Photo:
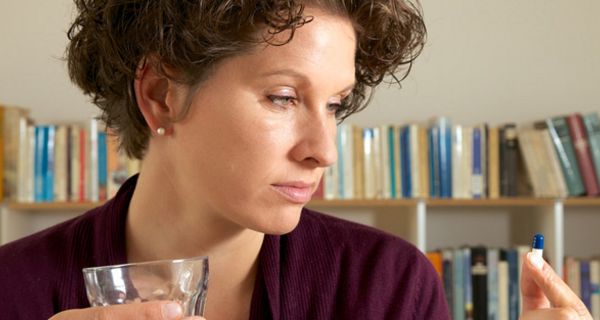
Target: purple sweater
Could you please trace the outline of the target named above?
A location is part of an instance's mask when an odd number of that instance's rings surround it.
[[[266,235],[259,257],[259,268],[252,300],[250,319],[450,319],[440,280],[425,256],[409,243],[369,227],[349,222],[304,209],[299,225],[291,233],[280,236]],[[136,176],[126,182],[114,199],[78,217],[38,233],[0,247],[0,319],[47,319],[61,310],[88,307],[81,269],[85,267],[125,263],[127,259],[125,248],[125,223],[128,207],[137,180]],[[208,297],[210,301],[210,282]]]

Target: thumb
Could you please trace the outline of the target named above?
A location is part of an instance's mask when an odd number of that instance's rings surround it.
[[[178,303],[165,301],[150,302],[127,304],[99,307],[95,307],[83,309],[77,309],[65,311],[54,316],[49,320],[87,319],[135,319],[158,320],[177,320],[182,319],[183,313],[181,306]]]
[[[536,256],[528,252],[526,261],[523,263],[522,270],[521,288],[523,296],[523,311],[528,311],[536,309],[553,307],[564,309],[571,309],[577,313],[581,318],[592,319],[585,305],[579,298],[545,261],[536,262]]]

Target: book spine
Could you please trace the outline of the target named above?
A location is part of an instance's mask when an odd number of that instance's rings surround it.
[[[583,116],[583,120],[585,127],[587,135],[592,158],[593,159],[594,167],[596,174],[596,178],[599,184],[600,182],[600,119],[597,113],[591,113]]]
[[[56,127],[55,144],[55,162],[54,171],[55,175],[54,184],[54,201],[63,202],[68,201],[67,192],[67,127],[62,125]]]
[[[395,135],[395,127],[391,125],[388,129],[387,134],[389,143],[388,148],[390,168],[390,196],[392,199],[397,198],[397,178],[396,174],[397,168],[397,157],[398,153],[396,151],[396,146],[398,141]]]
[[[519,272],[518,257],[518,252],[514,249],[509,249],[506,253],[507,260],[509,269],[509,309],[509,320],[518,320],[519,316],[519,283],[518,276]]]
[[[442,250],[442,278],[446,299],[447,304],[450,309],[452,315],[453,299],[453,251],[449,249],[444,249],[446,250]]]
[[[438,120],[439,130],[439,149],[440,193],[440,198],[452,198],[452,150],[451,152],[452,144],[452,132],[451,126],[448,120],[444,118]]]
[[[28,127],[27,120],[24,116],[19,119],[19,141],[17,171],[17,200],[21,202],[27,202],[28,197],[27,192],[28,149]]]
[[[77,197],[80,202],[84,202],[86,199],[86,195],[88,187],[87,184],[86,169],[88,165],[89,160],[89,156],[86,150],[87,142],[87,136],[86,131],[82,126],[79,130],[79,149],[78,147],[79,155],[79,173],[77,176],[79,177],[78,186],[78,197]]]
[[[408,126],[409,136],[410,172],[411,196],[413,198],[417,198],[422,197],[421,190],[422,186],[420,185],[421,177],[419,158],[419,144],[418,127],[415,123]]]
[[[438,136],[439,129],[436,127],[431,127],[428,132],[429,140],[429,148],[430,152],[429,156],[430,178],[430,195],[432,198],[436,198],[440,197],[440,182],[439,159],[439,134]]]
[[[26,184],[25,190],[27,197],[25,201],[31,203],[35,202],[35,185],[36,145],[36,129],[34,125],[28,123],[27,130],[27,150],[28,148],[27,155]]]
[[[44,198],[44,186],[43,165],[44,145],[44,128],[41,126],[35,126],[35,149],[34,156],[35,154],[34,179],[34,198],[35,202],[42,202]]]
[[[500,260],[498,264],[498,320],[509,320],[509,311],[510,313],[509,304],[509,265],[507,261],[506,254],[506,250],[500,250]]]
[[[501,167],[500,165],[501,175],[501,196],[508,197],[513,197],[517,195],[517,177],[518,155],[516,124],[508,124],[503,127],[501,131],[500,144],[501,148],[500,152],[501,158]]]
[[[487,309],[488,313],[487,315],[487,319],[492,320],[498,320],[498,304],[499,306],[498,297],[499,286],[498,281],[498,273],[499,253],[499,249],[493,248],[488,248],[487,253],[487,261],[488,273],[487,282],[488,294]]]
[[[454,320],[465,320],[465,304],[464,300],[465,296],[464,287],[464,251],[461,249],[454,249],[453,252],[453,303],[452,307],[453,317]]]
[[[576,161],[576,157],[566,121],[563,117],[557,117],[547,120],[547,126],[553,142],[561,167],[570,196],[578,196],[584,194],[585,190]]]
[[[463,188],[464,184],[462,180],[464,177],[462,165],[463,161],[462,160],[464,156],[464,146],[463,139],[464,141],[463,128],[461,125],[454,125],[453,128],[452,159],[453,171],[452,179],[453,181],[453,198],[463,198],[465,197]]]
[[[488,319],[488,287],[487,280],[488,274],[487,251],[486,247],[479,246],[471,248],[471,273],[473,293],[473,316],[474,320],[484,320]]]
[[[404,198],[411,198],[412,196],[411,170],[410,141],[410,132],[409,127],[403,127],[401,133],[401,153],[402,157],[401,162],[402,174],[401,172],[402,182],[402,189]]]
[[[482,156],[483,152],[482,147],[482,133],[480,127],[473,128],[472,157],[472,171],[471,190],[471,194],[472,198],[477,199],[482,198],[483,194],[483,175]]]
[[[488,172],[488,188],[489,198],[495,199],[500,197],[500,166],[499,143],[499,131],[497,127],[494,127],[489,129],[488,152],[488,161],[489,165]]]
[[[106,132],[99,132],[98,135],[98,188],[99,200],[103,201],[107,201],[107,186],[108,174],[107,153],[107,149]]]
[[[597,196],[600,192],[590,149],[586,132],[581,115],[576,113],[577,114],[572,114],[566,117],[570,135],[572,137],[577,163],[579,167],[582,179],[588,196]]]
[[[354,165],[353,169],[355,198],[358,199],[364,199],[364,157],[363,134],[363,129],[360,127],[353,127],[354,153]]]
[[[389,139],[388,130],[389,126],[383,125],[379,127],[380,143],[380,161],[381,193],[380,198],[387,199],[391,199],[391,187],[390,160],[389,153],[390,143]]]
[[[344,159],[344,169],[343,173],[345,177],[344,182],[344,195],[345,199],[355,199],[354,181],[354,177],[353,173],[355,164],[353,154],[354,154],[353,131],[353,127],[350,125],[344,125],[342,130],[343,132],[342,139],[342,143],[344,147],[344,151],[343,155]]]
[[[592,307],[591,300],[592,289],[591,287],[590,268],[590,262],[583,259],[580,263],[580,268],[581,294],[581,298],[583,302],[590,311]]]
[[[429,152],[428,148],[427,135],[427,131],[425,127],[420,126],[418,132],[419,158],[418,164],[421,176],[420,177],[420,193],[419,197],[423,198],[427,198],[429,194],[429,182],[428,159]]]
[[[465,320],[474,320],[473,315],[473,292],[471,268],[471,248],[463,248],[464,260],[464,266],[463,270],[464,274],[463,278],[464,294],[464,298]]]
[[[46,163],[44,179],[44,201],[50,202],[54,201],[55,165],[55,147],[56,127],[52,125],[45,127],[46,133],[46,142],[47,146],[45,147],[46,155]]]
[[[372,128],[363,128],[363,144],[364,156],[363,160],[364,166],[364,194],[366,199],[375,199],[375,185],[374,158],[373,151],[374,137],[374,133]]]
[[[590,263],[590,273],[591,295],[591,305],[592,305],[590,310],[594,319],[600,319],[600,260],[591,260]]]

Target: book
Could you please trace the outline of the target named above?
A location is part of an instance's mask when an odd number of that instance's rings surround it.
[[[107,199],[108,169],[107,156],[107,138],[105,132],[99,132],[98,135],[98,190],[98,196],[100,201],[106,201]]]
[[[488,146],[488,179],[487,177],[488,185],[488,197],[494,199],[499,198],[500,194],[500,169],[499,146],[499,127],[489,127]]]
[[[471,261],[470,263],[471,267],[473,306],[473,320],[484,320],[488,319],[488,285],[487,281],[488,273],[487,252],[487,248],[482,246],[471,247]]]
[[[3,177],[2,182],[3,188],[2,197],[7,199],[14,200],[18,199],[18,186],[19,148],[21,140],[21,135],[25,133],[21,131],[21,118],[28,118],[28,110],[19,107],[9,106],[4,106],[0,108],[3,110],[2,135],[3,169]]]
[[[538,138],[541,142],[543,153],[542,157],[547,161],[547,168],[546,174],[553,187],[554,193],[557,197],[563,198],[568,196],[568,190],[557,154],[554,147],[554,144],[545,121],[535,122],[534,127],[538,134]]]
[[[427,138],[427,131],[425,127],[419,125],[418,130],[418,141],[419,151],[418,163],[420,178],[420,182],[419,189],[416,196],[420,198],[428,198],[429,192],[429,179],[428,162],[429,152]]]
[[[487,288],[488,292],[487,297],[488,298],[487,305],[487,319],[492,320],[498,320],[499,316],[499,310],[498,312],[499,304],[499,272],[498,268],[500,257],[500,250],[496,248],[487,248],[487,266],[488,270],[487,277]]]
[[[453,198],[462,199],[470,198],[471,174],[471,159],[469,156],[470,152],[467,152],[471,145],[469,142],[470,137],[467,132],[467,128],[461,125],[454,125],[452,129],[452,182]]]
[[[506,254],[501,251],[500,257],[500,261],[498,263],[498,315],[497,320],[509,320],[509,265],[506,259]]]
[[[379,141],[380,145],[379,150],[380,150],[379,165],[381,184],[381,192],[379,198],[386,199],[391,199],[391,179],[392,171],[391,173],[390,152],[391,142],[389,134],[389,130],[390,126],[386,125],[378,126],[379,130],[380,139]]]
[[[47,138],[44,126],[35,126],[35,147],[34,176],[34,198],[35,202],[43,202],[45,198],[44,189],[44,175],[45,177],[44,167],[46,160],[43,156],[48,154],[45,149]]]
[[[596,175],[597,180],[600,184],[600,121],[599,117],[597,113],[591,113],[583,115],[583,120],[586,131],[587,136]]]
[[[428,129],[428,144],[430,152],[429,155],[430,189],[430,197],[435,198],[439,198],[441,195],[441,184],[440,171],[439,140],[439,129],[434,126]]]
[[[512,197],[517,196],[517,185],[518,149],[517,134],[516,125],[512,122],[501,127],[499,131],[500,161],[500,195],[503,197]]]
[[[363,128],[363,150],[364,180],[364,195],[365,199],[374,199],[376,196],[376,185],[377,181],[376,176],[376,170],[374,148],[374,130],[371,128]]]
[[[442,257],[442,278],[447,304],[452,314],[453,302],[453,289],[452,287],[454,282],[453,275],[454,271],[453,270],[453,262],[454,258],[453,254],[453,250],[449,249],[441,249]]]
[[[408,126],[406,126],[401,129],[400,140],[401,167],[402,195],[403,198],[411,198],[413,194],[412,190],[411,157],[410,140],[411,140],[410,136],[411,132]]]
[[[485,133],[481,127],[474,127],[472,130],[472,168],[470,196],[471,198],[478,199],[482,198],[484,195],[484,176],[485,164],[484,166],[485,158]]]
[[[436,120],[436,124],[439,129],[439,154],[438,152],[439,160],[440,184],[440,198],[452,198],[452,131],[451,122],[446,117],[441,117]]]
[[[576,162],[576,158],[572,140],[570,136],[568,126],[564,117],[555,117],[546,120],[547,126],[555,148],[567,187],[570,196],[578,196],[584,194],[585,190],[579,169]]]
[[[581,114],[575,113],[567,116],[566,120],[569,128],[569,132],[572,139],[577,162],[586,192],[586,196],[596,196],[600,194],[600,190],[590,148],[588,142],[587,134]]]
[[[471,248],[467,247],[463,249],[463,257],[464,261],[463,276],[464,296],[464,300],[465,320],[474,320],[473,299],[473,285],[471,262]]]
[[[55,201],[54,196],[55,170],[55,144],[56,126],[52,125],[48,125],[45,127],[46,133],[46,142],[45,151],[48,153],[44,156],[46,163],[45,162],[44,186],[44,201],[49,202]]]
[[[68,156],[67,147],[68,133],[67,126],[61,125],[56,127],[55,141],[54,170],[55,175],[54,184],[54,201],[60,202],[64,202],[68,200],[67,191],[68,170],[67,157]]]
[[[465,319],[465,298],[464,277],[465,271],[464,256],[465,254],[463,249],[453,249],[453,263],[452,267],[453,283],[453,299],[452,312],[454,320],[460,320]]]
[[[600,319],[600,260],[596,259],[590,261],[590,273],[591,295],[591,307],[590,311],[594,319]]]
[[[583,302],[586,306],[589,311],[592,307],[591,300],[592,290],[591,286],[590,267],[590,262],[586,260],[580,260],[580,270],[581,292],[581,298]]]
[[[512,248],[507,250],[506,251],[506,260],[508,264],[508,279],[509,299],[508,303],[509,311],[509,320],[518,320],[519,316],[519,299],[520,295],[519,284],[519,272],[518,253],[516,249]]]
[[[0,174],[0,201],[4,201],[4,183],[5,185],[4,178],[4,152],[4,142],[5,138],[4,135],[4,117],[5,109],[1,104],[0,106],[0,169],[1,167]]]
[[[353,128],[353,145],[354,149],[353,158],[354,166],[353,170],[354,194],[356,199],[363,199],[365,194],[364,191],[365,180],[364,177],[364,156],[363,133],[363,129],[357,126]]]

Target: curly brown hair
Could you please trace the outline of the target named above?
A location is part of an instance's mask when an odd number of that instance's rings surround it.
[[[356,69],[356,85],[336,116],[341,120],[365,107],[370,99],[373,88],[389,75],[397,82],[406,77],[413,61],[423,48],[426,31],[418,5],[405,0],[159,0],[74,0],[79,13],[68,30],[69,43],[66,54],[70,77],[92,100],[102,111],[101,118],[110,130],[119,134],[121,148],[131,157],[142,159],[151,133],[138,107],[133,90],[133,85],[140,62],[149,64],[148,57],[152,56],[157,62],[153,67],[164,76],[187,85],[195,85],[207,77],[211,66],[224,59],[250,50],[261,43],[283,45],[291,40],[295,30],[312,19],[303,14],[305,5],[315,6],[330,13],[346,17],[352,22],[357,36]],[[287,41],[275,43],[274,36],[286,30],[292,31]],[[266,26],[269,36],[256,37]],[[166,74],[165,67],[176,71],[177,76]],[[395,76],[401,69],[403,73],[401,77]]]

